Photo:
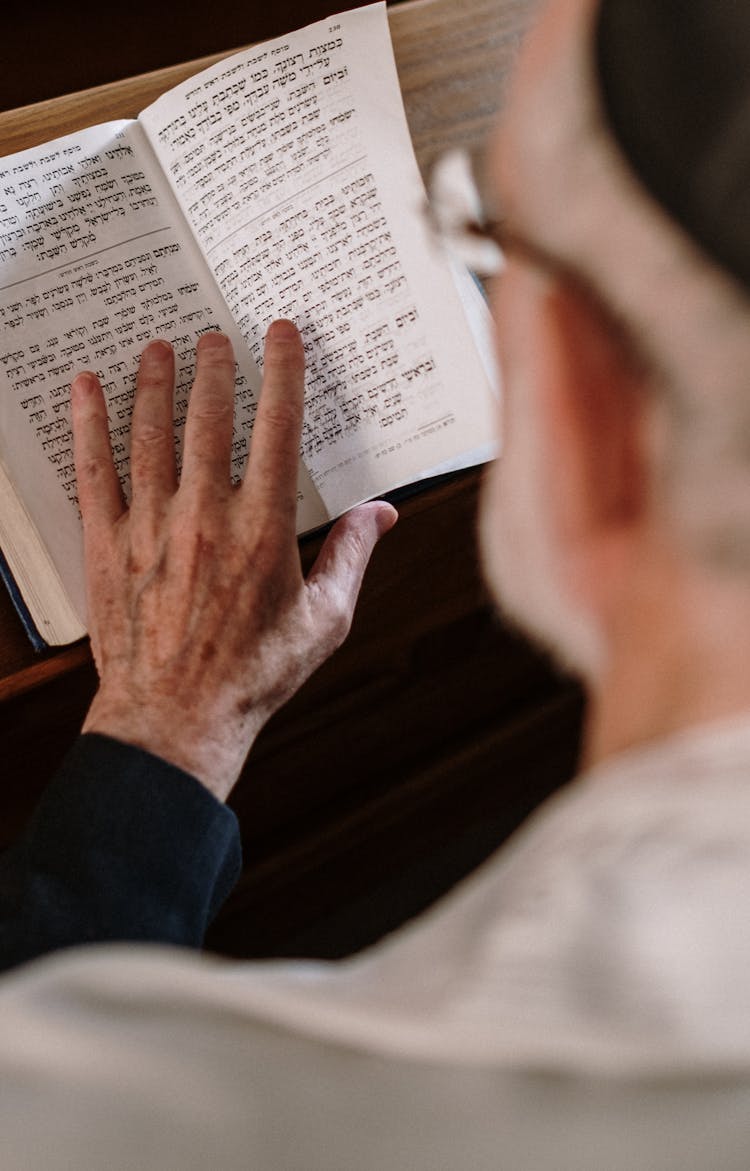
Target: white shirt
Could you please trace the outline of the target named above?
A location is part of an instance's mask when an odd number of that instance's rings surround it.
[[[235,964],[164,948],[108,946],[70,951],[17,970],[0,982],[0,1166],[17,1171],[58,1168],[292,1171],[521,1171],[617,1171],[628,1168],[747,1170],[750,1165],[750,720],[701,729],[628,753],[583,776],[543,807],[513,841],[430,913],[357,958],[338,964]]]

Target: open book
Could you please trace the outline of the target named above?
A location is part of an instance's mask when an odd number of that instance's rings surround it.
[[[433,473],[489,458],[492,414],[489,364],[472,326],[487,310],[467,274],[457,275],[431,240],[422,213],[424,195],[406,124],[383,4],[343,14],[230,57],[167,93],[133,120],[102,124],[0,160],[0,548],[40,640],[55,645],[83,636],[86,619],[81,530],[72,455],[69,382],[80,369],[96,369],[106,388],[114,456],[127,494],[130,415],[138,357],[147,341],[160,335],[174,344],[177,361],[175,424],[178,453],[194,366],[194,346],[201,332],[219,328],[231,335],[237,357],[233,473],[242,476],[260,386],[263,336],[271,319],[288,316],[301,328],[307,360],[306,402],[299,475],[298,532],[312,530],[360,501]]]

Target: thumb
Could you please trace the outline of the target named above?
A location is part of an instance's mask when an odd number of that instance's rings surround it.
[[[396,510],[385,501],[374,501],[356,507],[339,519],[329,533],[307,579],[308,590],[316,595],[315,604],[318,612],[329,619],[332,635],[338,646],[348,633],[365,571],[375,546],[380,538],[394,526],[398,518]]]

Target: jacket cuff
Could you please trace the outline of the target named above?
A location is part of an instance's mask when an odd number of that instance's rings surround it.
[[[238,819],[193,776],[146,751],[99,734],[80,735],[44,795],[25,837],[26,862],[36,861],[48,879],[56,878],[73,902],[78,900],[92,907],[91,939],[155,940],[200,947],[207,927],[242,872]]]

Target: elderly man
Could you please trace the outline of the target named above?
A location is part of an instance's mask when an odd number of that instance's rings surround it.
[[[750,895],[750,528],[745,392],[750,359],[750,255],[744,203],[750,34],[742,6],[717,1],[671,6],[660,0],[554,0],[528,42],[489,165],[508,263],[492,294],[505,382],[505,456],[488,477],[480,522],[487,574],[501,604],[586,678],[590,699],[583,774],[488,865],[427,917],[363,956],[339,965],[230,965],[167,949],[103,948],[58,956],[6,977],[1,996],[2,1149],[7,1167],[425,1169],[747,1168],[750,1093],[749,932],[742,909]],[[233,879],[236,829],[217,799],[226,795],[261,724],[344,634],[371,546],[395,519],[387,505],[369,505],[339,522],[307,582],[301,580],[293,534],[293,481],[304,371],[299,337],[287,322],[269,331],[262,406],[246,485],[230,493],[227,466],[233,369],[228,344],[217,336],[200,345],[184,476],[176,490],[167,431],[171,352],[155,342],[143,357],[133,429],[134,505],[124,513],[108,451],[101,390],[89,375],[74,383],[77,455],[100,686],[81,739],[23,848],[4,930],[18,957],[78,938],[105,938],[113,917],[141,938],[199,942],[205,922]],[[183,838],[157,866],[149,854],[152,830],[137,808],[147,794],[156,824]],[[108,850],[120,877],[119,892],[92,890],[97,852]],[[34,850],[61,839],[54,875],[34,869]],[[242,608],[229,642],[220,614],[230,595]],[[96,793],[106,763],[108,819]],[[93,810],[95,830],[81,827],[80,808]],[[29,907],[42,945],[30,943]]]

